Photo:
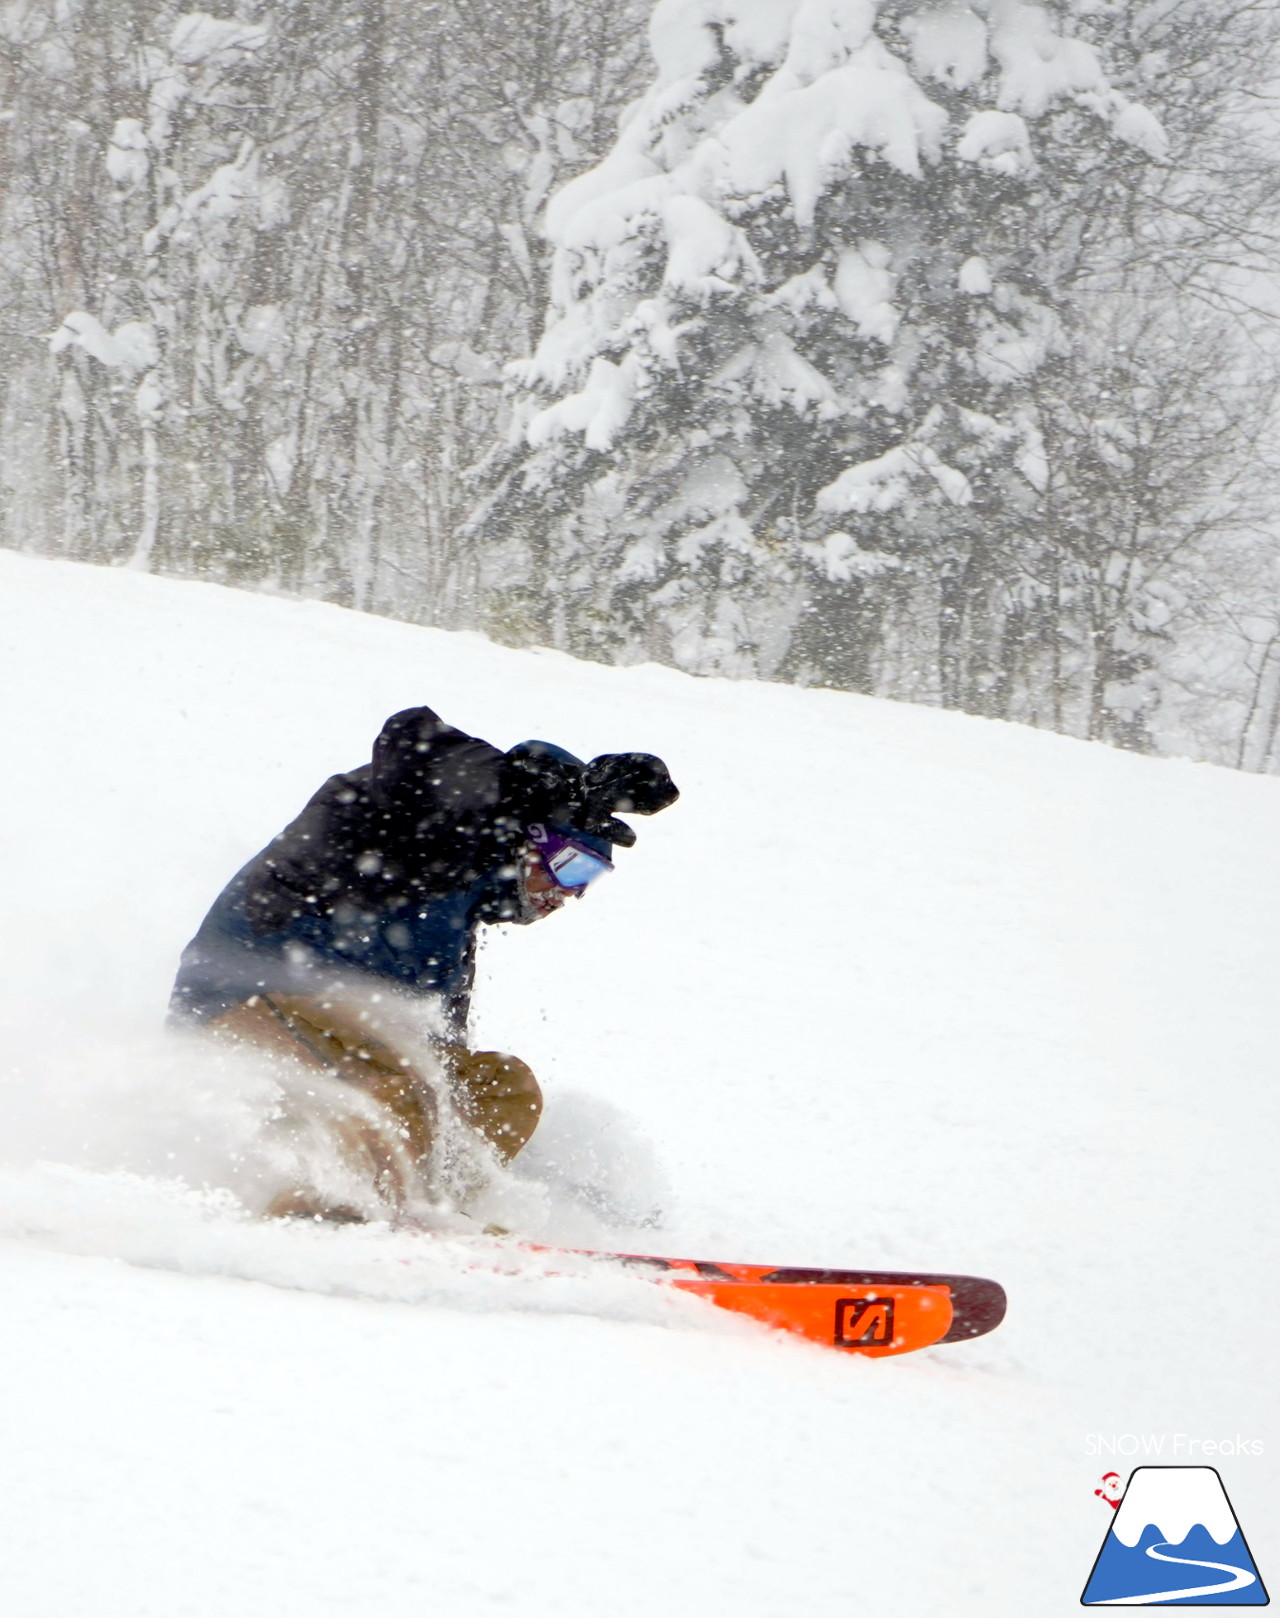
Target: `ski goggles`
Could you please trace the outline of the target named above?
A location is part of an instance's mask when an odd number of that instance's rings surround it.
[[[615,868],[608,858],[575,839],[535,823],[528,828],[528,833],[547,872],[559,887],[580,890]]]

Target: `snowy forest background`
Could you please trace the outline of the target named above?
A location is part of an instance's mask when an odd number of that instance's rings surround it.
[[[153,0],[8,0],[0,20],[0,541],[19,550],[306,594],[381,613],[609,660],[827,685],[998,716],[1124,745],[1280,772],[1280,458],[1277,454],[1280,0],[523,0],[276,0],[199,14]]]

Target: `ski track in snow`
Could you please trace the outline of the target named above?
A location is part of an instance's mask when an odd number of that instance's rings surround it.
[[[1074,1610],[1102,1534],[1088,1434],[1178,1431],[1205,1439],[1275,1432],[1276,1087],[1280,782],[1108,750],[1006,725],[834,693],[590,665],[303,603],[1,553],[5,762],[0,843],[10,854],[0,966],[0,1266],[5,1304],[0,1342],[0,1509],[7,1528],[0,1596],[24,1618],[150,1618],[514,1612],[528,1618],[606,1609],[622,1618],[728,1609],[741,1618],[840,1618],[867,1607],[909,1618],[1056,1618]],[[418,701],[503,746],[541,734],[586,754],[636,747],[663,753],[684,793],[588,901],[538,927],[489,935],[477,984],[477,1039],[529,1059],[549,1099],[536,1150],[494,1188],[492,1216],[541,1240],[771,1263],[947,1269],[996,1276],[1010,1293],[1009,1319],[993,1337],[880,1363],[797,1344],[610,1268],[549,1279],[519,1265],[481,1273],[456,1227],[426,1241],[395,1231],[264,1227],[244,1215],[273,1168],[261,1142],[269,1080],[159,1031],[175,958],[220,886],[333,772],[361,761],[386,714]],[[1221,1463],[1264,1574],[1280,1502],[1271,1455]]]

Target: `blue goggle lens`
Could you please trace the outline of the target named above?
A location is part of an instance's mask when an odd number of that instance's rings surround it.
[[[573,845],[563,845],[553,853],[544,855],[544,861],[550,874],[559,886],[569,888],[584,887],[614,869],[610,862],[593,853]]]

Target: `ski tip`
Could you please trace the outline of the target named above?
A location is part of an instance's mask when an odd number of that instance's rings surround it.
[[[1005,1316],[1008,1301],[1001,1284],[987,1278],[941,1273],[877,1271],[854,1271],[789,1268],[770,1271],[763,1279],[789,1283],[840,1283],[852,1286],[915,1287],[947,1287],[951,1293],[952,1324],[938,1342],[951,1343],[984,1335],[999,1327]]]
[[[940,1341],[947,1344],[987,1334],[999,1326],[1006,1315],[1007,1298],[1003,1287],[994,1281],[978,1277],[954,1276],[946,1279],[951,1291],[953,1316],[950,1328]]]

